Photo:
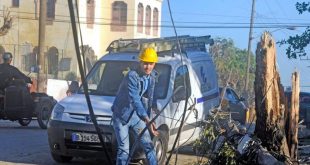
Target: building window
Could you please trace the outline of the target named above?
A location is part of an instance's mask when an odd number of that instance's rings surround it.
[[[54,20],[55,18],[55,6],[56,0],[47,0],[47,20]]]
[[[19,0],[12,0],[12,7],[19,7]]]
[[[87,24],[88,29],[89,28],[93,28],[95,13],[95,0],[87,0],[87,14],[86,12],[87,16],[87,22],[86,20]]]
[[[126,31],[127,21],[127,4],[125,2],[119,1],[114,1],[116,2],[112,3],[112,18],[111,27],[111,31]]]
[[[137,27],[138,25],[137,30],[138,32],[143,33],[143,23],[144,11],[143,4],[141,3],[139,3],[138,8],[138,12]]]
[[[34,1],[35,5],[35,10],[34,8],[35,12],[34,10],[35,18],[36,19],[40,18],[39,17],[38,12],[39,14],[39,7],[40,3],[39,0],[36,0]]]
[[[150,35],[151,23],[151,10],[150,6],[147,6],[146,9],[145,25],[146,26],[145,29],[145,34]]]
[[[159,15],[158,10],[156,7],[153,11],[153,35],[156,36],[158,35],[158,13]]]
[[[36,54],[34,53],[29,53],[25,55],[24,56],[24,64],[25,62],[24,70],[30,72],[32,67],[36,66],[36,61],[37,63],[36,58]]]

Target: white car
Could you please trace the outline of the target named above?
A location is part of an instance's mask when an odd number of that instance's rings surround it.
[[[155,122],[160,135],[153,139],[155,146],[159,164],[164,164],[167,151],[171,150],[172,146],[177,134],[185,105],[185,99],[189,99],[187,107],[191,107],[186,114],[186,118],[179,141],[180,146],[192,142],[199,137],[200,128],[200,124],[212,107],[218,106],[219,102],[219,91],[216,71],[212,59],[206,50],[205,44],[211,43],[210,36],[205,37],[184,37],[181,44],[183,52],[181,56],[175,48],[175,41],[170,38],[136,40],[120,40],[114,41],[108,49],[110,52],[102,57],[94,66],[87,76],[90,97],[96,118],[104,135],[104,141],[113,159],[116,159],[116,138],[115,140],[111,119],[112,114],[111,107],[120,84],[128,69],[137,65],[140,48],[148,45],[153,44],[158,51],[159,60],[155,68],[158,74],[155,90],[157,101],[157,106],[160,111],[164,106],[165,108]],[[104,153],[93,124],[90,117],[82,86],[77,93],[63,99],[54,107],[48,127],[48,137],[51,153],[55,161],[60,162],[68,162],[74,157],[94,157],[103,158]],[[188,96],[173,95],[176,89],[183,86],[187,88]],[[141,149],[137,149],[133,160],[137,160],[142,159],[145,155]],[[151,118],[155,116],[155,113],[151,113]]]

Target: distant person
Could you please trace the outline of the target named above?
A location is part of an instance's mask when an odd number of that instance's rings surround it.
[[[20,71],[15,67],[11,65],[12,59],[13,57],[11,53],[10,52],[6,52],[2,54],[3,62],[4,63],[0,64],[0,92],[4,92],[4,89],[9,86],[12,81],[16,79],[22,80],[26,83],[32,84],[32,80],[27,76]]]
[[[70,85],[69,86],[68,90],[66,92],[67,96],[70,96],[78,91],[79,87],[79,83],[76,81],[72,81]]]

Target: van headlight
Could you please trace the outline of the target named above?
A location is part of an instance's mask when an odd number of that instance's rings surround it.
[[[62,120],[62,118],[64,111],[65,108],[61,105],[58,103],[57,103],[53,109],[51,116],[51,120]]]

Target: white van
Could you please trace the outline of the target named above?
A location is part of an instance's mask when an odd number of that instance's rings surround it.
[[[205,117],[209,110],[219,104],[219,93],[217,76],[212,59],[207,52],[206,45],[213,41],[210,36],[198,37],[183,36],[180,39],[182,54],[178,54],[176,43],[174,38],[119,40],[112,42],[108,49],[109,53],[103,56],[94,66],[87,76],[87,80],[91,102],[98,122],[103,133],[105,144],[112,155],[112,159],[115,159],[116,145],[111,119],[112,114],[111,107],[120,84],[124,76],[130,68],[138,65],[138,56],[140,49],[148,46],[152,46],[156,48],[159,56],[159,60],[155,68],[158,73],[157,82],[155,88],[158,109],[166,108],[155,121],[157,128],[160,132],[159,136],[153,139],[160,164],[164,162],[166,153],[171,149],[176,137],[185,105],[184,97],[173,96],[174,90],[181,86],[187,87],[188,96],[188,108],[185,121],[180,138],[179,144],[182,145],[192,142],[199,137],[200,127],[200,123]],[[94,157],[103,158],[104,153],[89,114],[88,108],[82,86],[77,93],[65,98],[57,103],[53,110],[48,126],[48,139],[52,155],[55,161],[60,162],[68,162],[74,157]],[[135,155],[134,159],[140,159],[143,152],[138,150]],[[152,112],[151,117],[156,114]]]

